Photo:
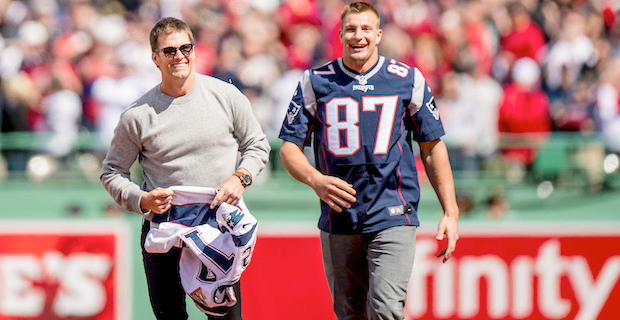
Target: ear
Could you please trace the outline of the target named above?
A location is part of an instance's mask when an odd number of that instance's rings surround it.
[[[159,68],[159,63],[158,56],[155,52],[151,52],[152,54],[152,60],[157,67]]]
[[[377,32],[377,39],[376,43],[377,45],[381,42],[382,36],[382,29],[379,29]]]

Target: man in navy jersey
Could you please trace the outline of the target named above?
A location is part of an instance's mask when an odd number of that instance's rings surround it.
[[[402,319],[407,289],[414,258],[416,229],[419,224],[417,213],[420,191],[416,171],[412,140],[417,142],[427,175],[445,212],[438,226],[437,241],[447,237],[447,246],[438,255],[445,262],[454,252],[458,238],[458,209],[455,197],[454,184],[446,147],[440,139],[444,132],[431,91],[418,69],[379,55],[377,46],[382,36],[378,11],[368,3],[358,2],[347,5],[341,15],[340,39],[344,46],[342,57],[315,69],[305,71],[293,96],[280,133],[283,142],[280,151],[281,164],[294,178],[312,187],[321,200],[321,214],[319,224],[325,272],[333,299],[335,313],[338,319]],[[316,168],[312,166],[303,153],[304,148],[313,142]]]

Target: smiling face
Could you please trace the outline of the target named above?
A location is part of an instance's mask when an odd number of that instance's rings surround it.
[[[379,27],[379,17],[373,12],[368,10],[360,12],[350,12],[343,17],[340,32],[340,40],[343,45],[343,60],[346,66],[361,73],[365,72],[371,68],[378,60],[378,50],[377,45],[381,42],[382,31]]]
[[[190,89],[193,84],[193,63],[195,55],[193,50],[187,56],[177,49],[173,57],[167,57],[163,51],[152,52],[152,59],[161,72],[162,76],[162,82],[161,87],[163,92],[173,96],[177,96],[176,91],[183,90],[182,88]],[[166,34],[160,34],[157,40],[157,48],[161,49],[169,47],[173,47],[178,48],[184,45],[193,43],[192,42],[187,32],[183,31],[176,31]]]

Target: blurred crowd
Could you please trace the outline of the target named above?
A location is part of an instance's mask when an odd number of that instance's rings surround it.
[[[120,114],[129,104],[159,82],[159,73],[151,60],[148,33],[155,21],[164,16],[176,16],[186,21],[194,31],[196,56],[195,71],[215,76],[238,86],[251,101],[256,115],[268,136],[275,140],[290,99],[303,70],[340,56],[342,48],[338,36],[340,12],[347,0],[71,0],[0,0],[0,120],[2,132],[29,131],[46,133],[51,137],[46,152],[58,158],[71,153],[79,132],[94,132],[103,145],[108,143]],[[383,36],[379,49],[381,54],[419,68],[433,90],[447,133],[444,139],[449,146],[454,169],[473,173],[499,155],[505,161],[526,168],[536,160],[538,149],[554,132],[572,132],[601,137],[602,146],[585,148],[585,163],[599,162],[606,152],[620,152],[620,2],[611,0],[370,0],[380,11]],[[593,172],[591,180],[601,179]]]

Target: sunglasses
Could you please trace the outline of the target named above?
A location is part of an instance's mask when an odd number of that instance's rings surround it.
[[[164,54],[166,58],[173,58],[176,56],[177,50],[180,50],[183,55],[187,57],[192,53],[194,44],[190,43],[191,44],[186,44],[179,47],[166,47],[162,49],[155,49],[152,51],[156,52],[163,51]]]

